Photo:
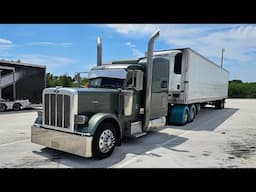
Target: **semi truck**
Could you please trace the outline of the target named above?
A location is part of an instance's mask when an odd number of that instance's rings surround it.
[[[117,60],[111,62],[107,64],[102,64],[102,45],[100,37],[97,40],[97,65],[91,69],[88,75],[89,81],[88,88],[67,88],[63,87],[49,88],[44,89],[43,94],[43,110],[38,112],[38,116],[31,128],[31,142],[51,148],[85,157],[94,157],[98,159],[102,159],[111,155],[115,147],[121,145],[124,138],[131,137],[140,137],[147,134],[151,130],[170,124],[176,124],[183,125],[193,121],[200,110],[205,104],[209,104],[214,105],[216,109],[223,109],[228,90],[228,71],[214,63],[190,48],[173,49],[157,51],[153,51],[154,40],[160,35],[160,30],[153,34],[148,43],[148,49],[144,57],[135,59]]]
[[[42,65],[37,65],[25,63],[18,61],[12,61],[0,60],[0,112],[3,112],[7,110],[13,110],[17,111],[23,109],[33,107],[42,106],[42,92],[46,85],[45,75],[46,71],[46,67]]]

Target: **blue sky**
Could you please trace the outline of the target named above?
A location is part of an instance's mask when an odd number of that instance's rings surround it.
[[[96,64],[96,39],[98,35],[102,38],[103,50],[103,62],[107,62],[117,59],[131,58],[143,56],[147,46],[147,42],[152,33],[157,29],[160,29],[160,37],[155,43],[155,50],[166,49],[189,47],[197,51],[211,60],[218,64],[220,63],[221,49],[225,47],[224,58],[224,66],[230,73],[230,79],[238,79],[251,82],[256,80],[256,24],[0,24],[0,59],[13,60],[20,60],[23,62],[46,65],[48,72],[59,75],[66,73],[72,76],[79,71],[87,71]]]

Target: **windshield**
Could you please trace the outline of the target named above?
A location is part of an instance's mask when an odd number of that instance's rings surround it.
[[[111,78],[105,77],[96,77],[98,78],[91,79],[90,78],[88,87],[91,88],[109,88],[113,89],[122,88],[124,79]]]

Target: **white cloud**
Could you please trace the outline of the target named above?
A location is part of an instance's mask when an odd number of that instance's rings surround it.
[[[130,48],[134,57],[143,57],[144,56],[144,52],[143,52],[136,48],[136,45],[131,43],[132,42],[126,42],[125,45],[126,46]]]
[[[158,28],[158,26],[153,24],[109,24],[105,25],[107,26],[116,30],[117,30],[117,32],[125,34],[132,33],[150,34],[157,30]]]
[[[28,54],[24,55],[18,55],[17,58],[11,58],[11,60],[18,60],[18,59],[22,62],[29,63],[33,64],[44,65],[47,67],[47,71],[58,73],[58,70],[62,69],[62,67],[65,67],[73,62],[73,60],[69,58],[65,57],[53,56],[37,54]],[[10,57],[9,58],[10,60]]]
[[[235,61],[239,63],[243,63],[253,61],[255,60],[255,54],[249,55],[247,51],[252,51],[256,49],[256,25],[240,25],[222,24],[218,25],[214,24],[197,25],[193,24],[162,24],[158,25],[146,24],[128,24],[130,25],[122,24],[112,24],[110,25],[105,25],[120,33],[125,34],[131,33],[136,36],[141,35],[148,36],[154,32],[158,27],[160,30],[160,40],[165,43],[170,45],[170,48],[180,48],[189,47],[199,52],[209,58],[218,62],[221,54],[221,48],[225,48],[224,62],[225,64],[225,59]]]
[[[54,68],[59,67],[63,67],[61,66],[66,65],[72,63],[73,61],[72,59],[65,57],[53,56],[37,54],[27,54],[25,55],[21,55],[17,58],[23,62],[31,63],[36,64],[47,65],[47,67]]]
[[[13,46],[12,41],[8,40],[9,39],[0,38],[0,50],[5,50],[13,47],[14,45]]]
[[[145,56],[144,52],[140,51],[141,50],[135,49],[133,48],[132,50],[133,56],[137,58],[140,57],[144,57]]]
[[[0,44],[12,44],[12,41],[6,39],[0,38]]]
[[[14,47],[14,45],[10,44],[0,44],[0,49],[4,50],[2,49],[8,49]]]
[[[67,46],[71,46],[72,44],[73,43],[59,42],[42,42],[38,41],[40,42],[35,42],[25,43],[25,45],[32,46],[65,46],[63,47]]]
[[[135,48],[137,46],[135,45],[130,42],[126,42],[125,45],[131,48]]]

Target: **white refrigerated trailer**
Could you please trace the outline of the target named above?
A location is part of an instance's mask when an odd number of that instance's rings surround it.
[[[165,58],[169,61],[170,68],[169,66],[168,92],[169,114],[168,118],[171,123],[184,124],[187,122],[192,121],[195,117],[195,116],[205,104],[210,104],[215,105],[215,108],[220,109],[224,108],[225,99],[227,98],[228,94],[228,86],[229,72],[220,66],[216,64],[190,48],[184,48],[180,49],[159,51],[154,51],[154,58],[160,57]]]

